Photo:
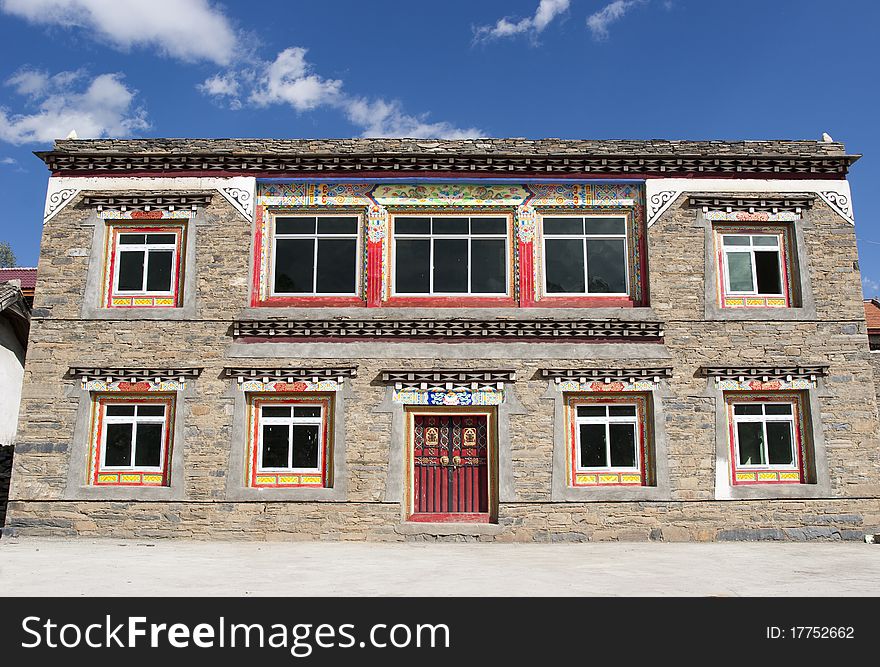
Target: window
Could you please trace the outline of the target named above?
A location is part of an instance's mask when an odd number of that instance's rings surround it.
[[[647,398],[643,396],[635,396],[575,398],[570,402],[570,409],[572,417],[571,444],[572,481],[574,486],[617,484],[643,485],[647,483],[647,474],[645,443]]]
[[[111,229],[111,265],[109,273],[108,307],[172,307],[180,305],[181,259],[184,233],[182,227],[156,228],[140,228],[115,225]]]
[[[276,217],[274,221],[272,295],[302,295],[355,296],[358,292],[358,234],[359,220],[357,216],[295,216]]]
[[[624,296],[628,294],[628,259],[626,217],[575,217],[543,217],[544,294],[595,295]]]
[[[508,266],[509,262],[508,217],[453,217],[445,216],[431,217],[397,216],[394,221],[394,293],[404,295],[457,295],[464,294],[506,296],[509,292]]]
[[[721,232],[720,236],[721,244],[721,275],[724,306],[789,306],[788,289],[788,279],[785,261],[785,235],[781,233],[753,233],[739,232],[733,233]]]
[[[798,483],[803,482],[803,457],[799,419],[800,409],[800,399],[793,396],[776,398],[728,398],[733,478],[734,484],[791,482]]]
[[[279,486],[326,486],[328,479],[328,429],[331,398],[324,396],[303,397],[293,399],[286,397],[269,397],[253,399],[251,409],[253,421],[252,451],[250,458],[251,469],[250,482],[252,486],[272,487]]]
[[[168,484],[168,466],[171,443],[174,403],[173,398],[132,398],[100,397],[95,402],[95,425],[93,456],[93,483],[98,484],[115,484],[164,486]]]

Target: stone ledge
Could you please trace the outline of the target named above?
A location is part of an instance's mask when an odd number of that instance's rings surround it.
[[[395,532],[404,535],[433,535],[437,536],[460,535],[470,535],[474,536],[489,535],[494,536],[505,532],[506,527],[496,524],[476,523],[472,524],[460,523],[431,523],[408,522],[399,524],[395,528]]]

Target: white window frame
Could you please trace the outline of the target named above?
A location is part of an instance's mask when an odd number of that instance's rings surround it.
[[[608,403],[590,402],[573,404],[575,424],[575,473],[599,473],[603,472],[616,473],[642,473],[643,445],[642,422],[639,403]],[[632,467],[609,466],[593,467],[585,467],[581,465],[581,424],[604,424],[606,441],[606,460],[610,465],[611,459],[611,443],[610,426],[614,423],[621,423],[635,426],[635,456],[636,466]],[[579,416],[577,407],[604,407],[606,412],[605,416]],[[635,407],[635,414],[631,416],[609,416],[608,407]]]
[[[309,474],[323,474],[326,429],[325,422],[327,413],[322,404],[318,403],[286,403],[272,402],[263,404],[258,407],[258,430],[257,473],[286,473]],[[293,448],[293,425],[318,425],[318,449],[317,466],[313,468],[298,468],[292,467]],[[263,467],[263,429],[264,425],[288,425],[288,460],[290,465],[286,467]],[[264,407],[291,407],[291,417],[264,417],[262,411]],[[294,408],[306,408],[319,408],[320,412],[320,417],[294,417]]]
[[[736,458],[734,464],[735,470],[785,470],[800,471],[800,449],[797,436],[796,420],[798,416],[798,405],[796,401],[784,401],[755,401],[731,402],[731,416],[733,420],[732,428],[734,436],[735,449],[734,454]],[[738,424],[744,422],[761,423],[763,432],[762,453],[766,463],[762,464],[741,464]],[[769,457],[767,431],[767,422],[789,423],[793,456],[791,465],[769,463]],[[736,415],[736,407],[740,405],[762,405],[762,415]],[[766,405],[787,405],[791,407],[791,414],[766,415]]]
[[[355,213],[340,212],[307,214],[303,213],[288,214],[280,212],[273,214],[271,228],[272,242],[269,277],[269,296],[310,298],[315,297],[356,297],[361,294],[363,257],[362,234],[362,216]],[[317,292],[318,239],[354,239],[356,243],[355,248],[355,284],[352,292]],[[275,292],[275,280],[277,257],[277,241],[279,237],[283,239],[314,239],[312,283],[313,292]],[[330,234],[318,233],[317,227],[318,218],[337,217],[355,218],[358,225],[354,234]],[[316,232],[311,234],[277,234],[276,222],[277,218],[316,218]]]
[[[104,427],[101,439],[101,471],[123,471],[164,472],[165,462],[169,406],[164,403],[138,403],[106,402],[102,406]],[[160,455],[158,466],[139,466],[135,465],[137,449],[137,423],[162,423]],[[127,466],[107,466],[106,464],[108,424],[132,424],[131,457],[131,464]],[[163,416],[138,415],[139,406],[155,406],[160,404],[164,409]],[[107,416],[107,407],[131,407],[135,407],[135,415]]]
[[[542,286],[544,296],[551,298],[587,296],[594,297],[624,297],[629,296],[631,284],[630,269],[630,247],[627,216],[614,214],[602,215],[550,214],[541,216]],[[547,255],[546,242],[548,240],[582,240],[584,262],[583,266],[586,292],[550,292],[547,283]],[[625,291],[617,293],[609,292],[590,292],[587,252],[587,239],[604,240],[615,240],[624,239],[624,261]],[[588,218],[618,218],[624,220],[624,234],[575,234],[545,235],[544,230],[544,217],[580,219],[584,221],[584,230]]]
[[[174,296],[177,291],[178,270],[177,259],[177,247],[180,241],[180,231],[176,229],[151,232],[121,231],[117,233],[115,241],[116,242],[113,283],[114,287],[113,294],[129,296],[147,295],[154,296]],[[121,261],[121,255],[123,251],[143,251],[145,258],[141,290],[122,290],[119,286],[119,272]],[[165,291],[150,290],[146,289],[148,277],[150,251],[159,251],[166,252],[172,250],[170,289]],[[132,236],[137,235],[144,236],[146,241],[147,237],[154,234],[169,235],[175,235],[175,242],[171,244],[146,243],[140,244],[122,244],[120,239],[124,236]]]
[[[391,295],[405,298],[434,297],[472,297],[476,298],[509,297],[511,293],[511,273],[510,269],[511,253],[511,218],[507,213],[490,214],[450,213],[437,215],[410,212],[392,215],[392,237],[391,260],[393,269],[391,279]],[[468,239],[467,282],[467,292],[434,292],[434,241],[438,239],[443,240]],[[472,293],[472,240],[503,240],[505,249],[505,291],[496,293],[484,292]],[[397,292],[396,287],[397,257],[397,242],[399,240],[428,240],[430,248],[429,261],[429,292]],[[431,221],[431,234],[397,234],[396,229],[396,217],[410,217],[425,218]],[[470,231],[466,234],[434,234],[433,229],[433,220],[443,218],[468,218]],[[505,234],[472,234],[469,221],[476,218],[503,218],[506,222]]]
[[[788,277],[786,273],[783,261],[783,242],[778,234],[768,233],[750,233],[746,232],[734,233],[719,232],[723,263],[725,295],[732,296],[784,297]],[[764,251],[773,250],[777,252],[781,291],[777,293],[758,293],[757,288],[757,277],[755,255],[756,247]],[[752,291],[733,291],[730,286],[728,247],[731,252],[743,254],[747,252],[750,256],[752,279]],[[754,246],[753,237],[773,237],[776,241],[776,246]],[[729,237],[744,237],[749,238],[749,245],[737,245],[726,246],[724,240]]]

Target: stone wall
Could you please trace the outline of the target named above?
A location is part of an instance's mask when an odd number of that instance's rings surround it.
[[[859,539],[865,532],[880,532],[880,450],[877,441],[877,399],[868,352],[854,229],[818,199],[804,228],[817,317],[798,321],[706,321],[704,315],[704,232],[694,223],[698,213],[686,208],[684,195],[648,231],[651,312],[665,323],[665,346],[617,343],[604,348],[600,359],[595,344],[580,344],[576,354],[562,355],[552,344],[531,343],[526,354],[513,354],[504,344],[424,344],[408,356],[396,351],[398,343],[361,346],[354,357],[346,342],[317,357],[305,343],[280,363],[278,358],[232,356],[242,354],[229,335],[231,322],[247,310],[251,226],[219,195],[200,217],[197,250],[198,304],[196,321],[80,320],[92,228],[84,224],[94,214],[71,204],[45,226],[7,530],[17,534],[142,536],[193,536],[247,539],[546,540],[675,539]],[[381,369],[395,366],[515,368],[518,380],[506,390],[514,392],[525,413],[510,415],[509,442],[514,497],[500,505],[498,526],[450,529],[445,536],[430,528],[401,523],[400,500],[384,498],[391,443],[391,414],[376,411],[386,389],[376,381]],[[358,365],[358,377],[351,381],[351,397],[345,402],[349,483],[348,502],[233,502],[225,500],[230,449],[245,444],[232,441],[230,381],[220,377],[225,366]],[[553,451],[553,401],[546,399],[547,381],[540,379],[540,369],[639,364],[671,366],[664,426],[668,442],[670,497],[665,501],[615,502],[550,502]],[[64,494],[80,391],[77,382],[64,376],[70,365],[204,366],[186,397],[189,416],[184,428],[184,500],[175,502],[72,501]],[[715,498],[715,401],[706,395],[707,380],[698,374],[700,365],[828,364],[829,371],[819,400],[831,484],[831,497],[806,500],[717,501]],[[362,316],[388,316],[382,309],[362,309]],[[484,356],[460,352],[470,345]]]

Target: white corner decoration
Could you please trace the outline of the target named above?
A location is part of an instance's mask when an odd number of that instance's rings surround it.
[[[125,177],[53,177],[49,179],[44,217],[44,224],[60,212],[80,193],[86,191],[108,192],[115,191],[195,191],[214,190],[224,197],[246,220],[253,223],[256,177],[242,176],[222,178],[170,177],[166,178],[148,177],[139,178]]]
[[[854,215],[851,202],[851,193],[848,181],[839,179],[811,180],[783,179],[659,179],[646,179],[647,226],[652,226],[680,195],[686,193],[809,193],[816,194],[847,222],[854,225]]]

